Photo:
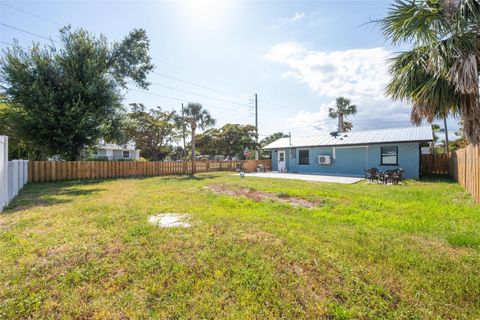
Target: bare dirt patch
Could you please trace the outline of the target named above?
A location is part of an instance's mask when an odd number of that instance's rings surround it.
[[[232,188],[226,185],[222,184],[216,185],[211,185],[206,188],[218,194],[226,195],[234,197],[242,196],[256,201],[261,201],[270,200],[282,202],[287,203],[294,206],[298,206],[306,208],[314,208],[323,205],[324,201],[320,199],[315,201],[312,201],[297,197],[284,194],[278,194],[261,191],[245,187],[236,188]]]

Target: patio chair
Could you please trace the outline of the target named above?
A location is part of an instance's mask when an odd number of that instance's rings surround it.
[[[380,177],[380,173],[378,169],[374,167],[373,167],[366,170],[365,171],[365,179],[367,179],[371,181],[371,182],[378,181]]]
[[[406,171],[400,168],[395,170],[392,176],[392,183],[397,184],[403,181],[403,173]]]
[[[382,180],[383,184],[388,184],[389,180],[390,182],[394,173],[394,171],[392,170],[384,170],[382,174]]]
[[[389,170],[385,171],[383,180],[384,184],[388,184],[386,183],[390,182],[393,184],[397,184],[402,181],[403,181],[403,176],[404,170],[400,168],[399,169]]]

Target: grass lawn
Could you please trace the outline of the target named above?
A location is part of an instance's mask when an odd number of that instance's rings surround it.
[[[297,318],[356,319],[480,319],[480,209],[458,185],[449,181],[408,182],[405,186],[370,185],[363,182],[347,185],[255,178],[241,179],[228,173],[209,173],[192,178],[185,176],[79,182],[29,184],[0,217],[0,318],[154,319],[219,318],[238,319]],[[191,228],[159,228],[147,222],[149,217],[162,211],[191,214]],[[242,197],[216,193],[206,185],[219,185],[232,190],[244,186],[277,194],[279,198],[254,200]],[[277,200],[287,194],[322,204],[316,208],[305,208]]]

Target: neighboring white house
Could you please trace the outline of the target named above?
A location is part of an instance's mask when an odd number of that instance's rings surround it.
[[[111,160],[125,160],[129,159],[138,160],[140,157],[140,151],[136,149],[134,144],[127,144],[121,145],[105,143],[101,142],[94,147],[92,154],[93,158],[99,158]]]

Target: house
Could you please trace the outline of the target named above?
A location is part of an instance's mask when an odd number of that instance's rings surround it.
[[[95,146],[92,153],[92,157],[97,159],[116,160],[138,160],[140,157],[140,151],[135,149],[135,145],[131,144],[126,144],[122,145],[112,144],[101,142]]]
[[[296,173],[328,174],[333,175],[363,176],[368,168],[375,167],[382,171],[392,169],[401,168],[405,170],[404,176],[408,178],[419,178],[420,172],[421,148],[428,145],[433,141],[433,134],[430,126],[401,128],[334,133],[316,136],[282,138],[264,147],[264,149],[272,151],[272,171],[286,171]]]

